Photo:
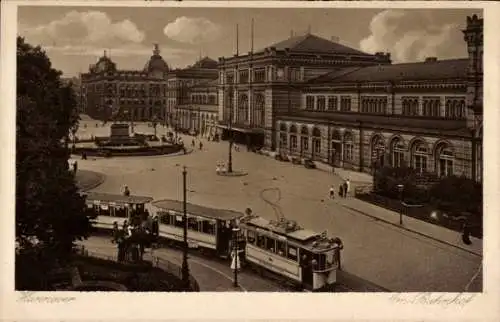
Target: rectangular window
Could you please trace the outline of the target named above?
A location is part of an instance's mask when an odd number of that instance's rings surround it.
[[[215,235],[215,224],[212,222],[207,220],[203,220],[201,223],[201,227],[202,227],[201,231],[206,234]]]
[[[266,247],[264,248],[270,252],[276,252],[276,241],[274,239],[267,236],[266,237]]]
[[[314,108],[314,96],[308,95],[306,97],[306,110],[313,110]]]
[[[336,111],[337,109],[337,97],[335,96],[329,96],[328,99],[328,111]]]
[[[294,261],[297,261],[298,258],[297,249],[296,247],[288,245],[287,254],[287,258]]]
[[[439,97],[424,97],[423,100],[423,116],[430,117],[439,117],[440,115],[441,101]]]
[[[265,69],[256,69],[254,72],[254,82],[265,82]]]
[[[276,253],[281,256],[286,256],[286,241],[276,240],[276,249],[277,249]]]
[[[351,97],[349,96],[342,96],[341,98],[341,102],[340,107],[341,111],[347,112],[351,111]]]
[[[249,71],[247,70],[243,70],[239,72],[239,83],[248,83],[249,81]]]
[[[251,230],[247,230],[247,242],[251,244],[255,244],[256,242],[256,235],[255,231]]]
[[[259,248],[266,249],[266,237],[261,235],[257,234],[257,245]]]
[[[326,101],[325,96],[318,96],[317,99],[317,110],[320,111],[325,111],[326,105]]]

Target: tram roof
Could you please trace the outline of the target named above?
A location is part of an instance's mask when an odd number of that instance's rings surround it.
[[[100,193],[96,192],[89,192],[85,193],[87,200],[98,200],[102,202],[128,203],[131,204],[145,204],[150,202],[154,199],[152,197],[140,196],[126,196],[119,194]]]
[[[192,215],[223,220],[229,220],[242,217],[245,215],[241,212],[231,210],[211,208],[195,204],[187,203],[187,213]],[[166,200],[162,200],[154,201],[152,205],[165,210],[170,210],[178,212],[183,212],[183,201],[164,199]]]
[[[286,232],[281,229],[277,229],[277,227],[272,225],[270,221],[264,218],[260,217],[255,217],[247,222],[257,227],[271,231],[297,240],[303,242],[309,239],[319,236],[319,234],[311,230],[301,228],[290,232]]]

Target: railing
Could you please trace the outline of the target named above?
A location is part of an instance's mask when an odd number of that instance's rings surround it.
[[[182,267],[167,260],[160,258],[157,256],[151,255],[151,261],[153,266],[161,269],[173,275],[178,279],[182,280]],[[100,253],[87,250],[83,245],[77,252],[83,256],[96,258],[111,261],[118,262],[117,255],[107,255]],[[195,278],[190,274],[189,277],[189,285],[191,289],[196,292],[200,291],[199,285]]]

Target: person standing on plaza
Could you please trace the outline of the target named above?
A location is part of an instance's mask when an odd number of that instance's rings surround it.
[[[331,199],[334,199],[335,191],[334,187],[335,186],[331,185],[329,190],[329,194]]]
[[[340,184],[339,187],[339,191],[338,191],[340,199],[341,198],[344,196],[343,191],[343,184]]]
[[[200,140],[199,145],[199,150],[202,150],[203,148],[203,144]]]
[[[346,193],[345,191],[346,197],[347,197],[350,192],[350,179],[347,179],[346,182]]]

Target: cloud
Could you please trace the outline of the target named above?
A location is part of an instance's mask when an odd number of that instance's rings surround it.
[[[164,34],[171,39],[181,42],[192,44],[204,43],[214,41],[220,36],[221,32],[220,26],[205,18],[187,17],[183,16],[178,18],[164,27]]]
[[[437,57],[442,59],[466,56],[466,47],[461,30],[457,24],[452,24],[438,23],[443,19],[440,19],[438,11],[425,11],[385,10],[374,16],[370,24],[370,30],[371,34],[367,37],[361,40],[360,47],[364,52],[374,53],[379,51],[390,52],[393,60],[396,62],[421,61],[428,57]]]
[[[33,27],[25,25],[20,26],[20,34],[25,37],[31,42],[43,45],[55,46],[53,44],[74,45],[80,45],[109,46],[141,43],[145,38],[145,34],[132,22],[126,19],[121,21],[113,22],[107,14],[99,11],[70,11],[60,19],[51,22],[47,24]]]

